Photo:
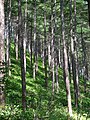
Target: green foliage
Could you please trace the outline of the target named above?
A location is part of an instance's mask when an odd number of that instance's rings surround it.
[[[36,116],[38,119],[47,120],[67,120],[68,115],[67,112],[67,104],[66,95],[65,84],[63,80],[63,73],[62,69],[59,69],[59,92],[55,92],[55,94],[56,95],[52,96],[52,82],[50,77],[48,77],[48,87],[46,90],[45,86],[44,73],[44,69],[42,66],[42,61],[40,57],[38,60],[38,69],[39,69],[36,75],[36,79],[34,80],[32,77],[32,70],[30,64],[29,55],[27,51],[27,67],[26,78],[26,82],[27,88],[26,86],[27,94],[26,100],[27,102],[27,108],[25,112],[22,111],[22,92],[21,79],[20,75],[21,73],[20,64],[20,60],[16,61],[14,52],[14,44],[11,44],[11,66],[10,68],[11,72],[11,76],[6,75],[8,76],[5,77],[6,91],[5,89],[6,95],[6,104],[5,109],[2,109],[0,113],[0,120],[8,120],[6,119],[13,120],[33,120]],[[76,120],[77,117],[77,115],[80,120],[83,120],[87,118],[89,120],[90,116],[89,109],[90,100],[89,99],[89,94],[83,94],[83,81],[80,77],[80,85],[81,97],[79,101],[79,105],[78,112],[75,108],[73,103],[73,120]],[[71,81],[72,104],[73,102],[74,104],[73,89],[73,84]],[[81,118],[83,119],[80,119]]]
[[[33,113],[34,115],[33,110],[33,109],[26,110],[25,112],[22,111],[19,105],[18,106],[14,105],[10,105],[12,106],[6,106],[5,109],[0,112],[0,120],[32,120],[33,118]]]

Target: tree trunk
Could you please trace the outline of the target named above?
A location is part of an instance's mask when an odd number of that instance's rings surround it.
[[[35,79],[36,75],[36,58],[37,60],[36,56],[37,58],[36,53],[37,53],[36,48],[36,0],[34,0],[34,59],[33,72],[33,79]]]
[[[18,46],[19,48],[18,41],[18,24],[16,27],[16,41],[15,46],[16,56],[16,60],[18,60]],[[17,22],[18,20],[18,15],[17,17]]]
[[[84,92],[86,93],[87,82],[86,82],[88,79],[88,68],[86,54],[86,45],[83,39],[83,35],[82,26],[81,27],[81,37],[82,51],[82,58],[83,68],[81,69],[83,69],[82,73],[83,71],[82,77],[83,75],[84,85]]]
[[[25,10],[24,23],[24,38],[23,42],[24,52],[24,61],[25,73],[26,71],[26,48],[27,36],[27,0],[25,0],[26,4],[25,2]]]
[[[54,22],[53,9],[53,2],[55,1],[51,0],[51,65],[52,79],[52,93],[54,96],[55,86],[55,78],[54,65],[55,67],[54,62],[54,36],[55,38],[54,33]]]
[[[30,39],[31,41],[30,41],[30,49],[31,49],[31,69],[33,65],[33,63],[32,63],[32,57],[34,57],[32,56],[33,54],[32,54],[32,20],[31,20],[31,31],[30,31]],[[32,18],[31,18],[32,19]]]
[[[7,16],[6,14],[7,19],[6,28],[7,26],[7,31],[6,44],[6,57],[7,71],[8,75],[11,75],[10,68],[11,61],[10,60],[10,48],[11,34],[11,0],[8,1],[9,6],[9,8],[7,4]]]
[[[59,81],[58,76],[59,78],[58,71],[58,66],[59,68],[58,61],[58,57],[57,57],[55,62],[56,70],[56,89],[57,93],[59,90]]]
[[[64,8],[63,9],[64,5],[64,0],[60,0],[61,14],[61,27],[62,35],[63,49],[63,62],[64,66],[63,64],[64,75],[64,79],[66,86],[66,92],[68,104],[68,111],[71,118],[72,114],[72,110],[71,99],[70,87],[69,78],[68,65],[68,60],[67,51],[65,38],[65,34],[64,21],[64,10],[63,12]]]
[[[24,54],[24,48],[23,43],[24,45],[23,37],[22,33],[23,35],[23,29],[22,25],[23,27],[22,22],[22,17],[21,4],[21,0],[18,0],[18,16],[19,20],[19,24],[18,28],[19,26],[18,31],[19,29],[18,34],[18,38],[20,41],[20,52],[21,66],[21,71],[22,85],[22,105],[24,112],[26,109],[26,82],[25,71],[26,73],[25,67]]]
[[[4,72],[3,70],[4,66],[4,61],[5,63],[4,59],[5,61],[4,48],[4,1],[2,0],[0,0],[0,107],[4,107],[5,103],[5,99],[4,88],[4,82],[3,80],[4,76]]]
[[[47,78],[47,52],[46,54],[47,50],[46,39],[46,8],[45,6],[44,15],[44,62],[45,74],[45,85],[46,89],[48,85]],[[44,5],[46,2],[46,0],[44,0]]]
[[[75,62],[74,66],[75,74],[74,72],[75,76],[75,81],[74,79],[75,83],[75,103],[76,107],[78,107],[78,103],[79,91],[79,82],[78,69],[78,62],[77,49],[77,44],[76,31],[76,21],[77,23],[76,18],[76,0],[74,0],[74,50]]]

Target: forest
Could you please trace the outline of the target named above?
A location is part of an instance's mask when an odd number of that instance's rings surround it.
[[[90,0],[0,0],[0,120],[90,120]]]

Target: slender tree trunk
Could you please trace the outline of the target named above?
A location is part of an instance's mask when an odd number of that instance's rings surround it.
[[[44,15],[44,62],[45,74],[45,85],[47,89],[48,84],[47,79],[47,52],[46,54],[47,50],[46,39],[46,8],[45,6]],[[46,2],[46,0],[44,0],[44,5]]]
[[[59,65],[61,68],[61,41],[59,37],[59,48],[58,53]]]
[[[81,27],[81,37],[82,51],[82,57],[83,69],[83,73],[84,87],[85,94],[86,92],[87,82],[86,82],[88,79],[88,66],[87,68],[88,64],[87,66],[86,52],[86,45],[83,39],[83,35],[82,26]]]
[[[51,66],[51,14],[49,17],[49,27],[48,40],[48,63],[50,69]]]
[[[66,87],[66,92],[68,104],[68,111],[71,118],[72,115],[72,110],[71,99],[70,86],[69,78],[68,65],[68,60],[67,51],[65,38],[65,34],[64,21],[64,10],[63,12],[64,8],[63,9],[64,5],[64,0],[60,0],[61,14],[61,25],[62,31],[61,29],[62,33],[62,37],[63,47],[63,61],[64,67],[63,65],[64,72],[64,76]]]
[[[78,102],[79,90],[79,85],[78,80],[79,82],[78,78],[79,80],[78,76],[79,78],[78,73],[78,63],[77,58],[78,60],[77,55],[77,45],[76,30],[76,1],[74,0],[74,24],[72,20],[73,20],[72,15],[72,0],[70,0],[70,30],[71,44],[71,54],[72,68],[73,79],[74,89],[75,103],[76,108],[78,106]],[[74,29],[72,29],[73,27],[73,23],[74,25]]]
[[[11,0],[8,1],[9,6],[7,6],[7,31],[6,44],[6,56],[7,70],[9,71],[7,71],[9,76],[10,74],[11,76],[10,67],[11,62],[10,59],[10,48],[11,34]]]
[[[23,42],[24,52],[24,61],[25,73],[26,71],[26,48],[27,36],[27,0],[24,2],[26,2],[25,5],[25,16],[24,21],[25,19],[24,24],[24,38]]]
[[[22,16],[21,5],[21,0],[18,0],[18,16],[19,20],[18,31],[18,38],[20,41],[20,51],[21,65],[21,71],[22,85],[22,105],[24,112],[26,109],[26,82],[25,71],[26,73],[25,67],[24,54],[24,48],[23,43],[24,45],[23,37],[22,33],[23,34],[22,20]]]
[[[50,68],[51,59],[50,48],[50,36],[48,36],[48,64]]]
[[[18,25],[17,23],[16,30],[16,41],[15,46],[16,56],[16,60],[18,60],[18,46],[19,48],[18,41]],[[17,17],[17,22],[18,20],[18,15]]]
[[[31,42],[30,43],[31,55],[31,69],[33,65],[32,60],[32,56],[33,58],[32,54],[33,56],[32,51],[32,19],[31,21],[31,25],[30,38]]]
[[[4,61],[5,63],[4,59],[5,61],[4,48],[4,1],[2,0],[0,0],[0,107],[4,107],[5,103],[5,99],[4,88],[4,80],[3,82],[4,76],[4,72],[3,70],[4,66]]]
[[[56,68],[56,90],[58,93],[59,89],[59,82],[58,75],[59,77],[58,72],[58,66],[59,68],[58,61],[58,57],[57,57],[55,62]]]
[[[36,52],[37,54],[36,47],[36,0],[34,0],[34,59],[33,72],[33,79],[35,79],[36,75]]]
[[[77,23],[76,18],[76,0],[74,0],[74,48],[75,62],[75,67],[74,65],[75,73],[75,103],[76,107],[78,107],[78,103],[79,91],[79,82],[78,69],[78,62],[77,49],[77,44],[76,31],[76,21]]]
[[[6,59],[7,69],[7,73],[9,73],[9,60],[10,52],[9,54],[10,50],[10,43],[9,34],[8,23],[8,19],[7,22],[7,27],[6,40]]]
[[[68,68],[69,74],[70,84],[71,82],[71,64],[70,63],[71,61],[70,56],[71,58],[70,53],[70,48],[71,47],[67,47],[67,51],[68,59]],[[69,42],[68,45],[69,46]]]
[[[51,0],[51,68],[52,72],[51,70],[52,74],[52,93],[54,96],[55,86],[55,77],[54,66],[55,68],[54,61],[54,36],[55,38],[54,33],[54,22],[53,9],[53,2],[55,1]]]

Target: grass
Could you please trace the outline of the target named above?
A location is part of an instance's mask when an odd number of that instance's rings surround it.
[[[14,45],[12,43],[11,51],[10,56],[11,54],[11,64],[10,68],[11,72],[11,76],[6,76],[5,80],[5,84],[6,88],[5,87],[6,99],[6,104],[5,109],[2,109],[0,113],[0,120],[32,120],[36,117],[37,119],[37,117],[42,120],[67,120],[68,113],[67,112],[67,105],[66,94],[65,85],[63,79],[63,74],[62,69],[59,69],[59,93],[55,92],[55,94],[52,98],[52,82],[50,77],[48,77],[48,87],[46,90],[45,86],[44,73],[44,69],[42,66],[42,62],[41,58],[39,58],[38,63],[38,69],[35,81],[32,77],[32,70],[30,64],[29,55],[27,52],[27,63],[26,82],[26,87],[27,95],[26,99],[27,103],[27,108],[25,112],[22,111],[22,92],[21,79],[20,75],[21,73],[20,64],[20,60],[16,60],[15,57]],[[77,111],[74,105],[73,85],[71,84],[72,103],[73,111],[73,116],[72,120],[90,120],[90,92],[85,94],[84,93],[83,81],[80,77],[80,92],[79,107]],[[89,87],[90,83],[88,83],[88,89],[89,91]]]

